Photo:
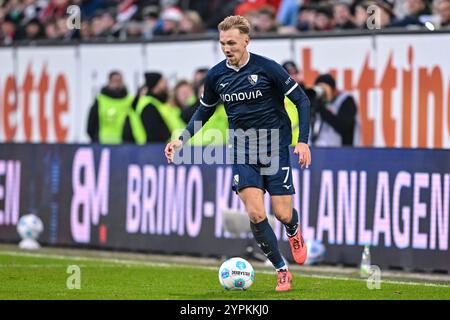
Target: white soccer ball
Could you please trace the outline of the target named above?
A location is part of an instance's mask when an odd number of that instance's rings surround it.
[[[242,258],[234,257],[223,262],[219,270],[219,274],[218,274],[220,283],[224,289],[229,290],[245,290],[249,288],[252,284],[254,280],[254,271],[252,266],[249,262]]]
[[[21,217],[17,225],[17,231],[21,238],[24,239],[30,239],[37,240],[39,236],[43,231],[44,227],[43,226],[42,220],[37,216],[33,214],[28,214]]]

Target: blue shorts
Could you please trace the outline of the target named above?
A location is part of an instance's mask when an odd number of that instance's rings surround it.
[[[295,191],[292,178],[292,172],[289,147],[283,147],[280,149],[279,156],[278,169],[272,174],[264,175],[261,170],[268,166],[257,164],[232,164],[233,178],[232,189],[237,193],[241,190],[247,187],[255,187],[267,192],[271,195],[290,195],[295,194]]]

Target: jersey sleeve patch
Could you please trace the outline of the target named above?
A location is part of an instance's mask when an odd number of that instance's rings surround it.
[[[284,95],[286,96],[290,94],[298,85],[298,83],[295,83]]]

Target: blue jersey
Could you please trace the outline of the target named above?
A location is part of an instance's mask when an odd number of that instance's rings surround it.
[[[209,70],[205,80],[204,93],[200,101],[200,106],[192,118],[186,130],[191,137],[194,133],[193,121],[200,121],[205,122],[214,113],[215,105],[223,101],[228,118],[230,129],[278,129],[280,137],[280,146],[289,146],[292,139],[292,133],[290,120],[284,106],[284,99],[287,95],[296,105],[299,111],[300,127],[299,141],[307,143],[309,134],[309,100],[297,83],[292,79],[282,66],[270,59],[253,53],[249,53],[249,60],[239,68],[229,65],[225,59]],[[184,140],[184,135],[180,138]]]

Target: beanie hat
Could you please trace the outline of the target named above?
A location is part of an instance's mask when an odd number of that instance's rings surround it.
[[[145,80],[145,84],[148,88],[150,90],[154,88],[157,84],[160,79],[162,78],[162,74],[158,72],[147,72],[144,74]]]
[[[336,84],[334,78],[329,74],[320,74],[315,81],[315,85],[317,85],[319,83],[324,83],[329,85],[332,89],[336,89]]]

